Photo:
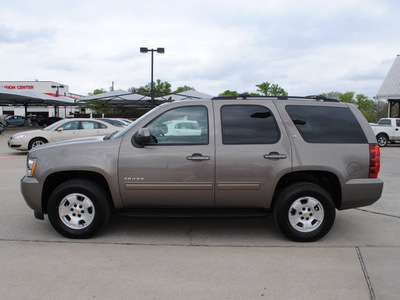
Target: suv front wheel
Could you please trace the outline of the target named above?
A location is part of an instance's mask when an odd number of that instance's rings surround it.
[[[73,179],[65,182],[60,185],[51,193],[47,206],[48,217],[53,227],[61,234],[69,238],[87,238],[92,236],[100,230],[108,221],[110,214],[110,206],[105,192],[98,184],[90,180],[84,179]]]
[[[335,207],[331,197],[325,189],[315,184],[306,182],[292,184],[286,188],[280,193],[274,206],[274,218],[277,226],[290,240],[301,242],[310,242],[318,240],[324,236],[330,231],[335,219]]]

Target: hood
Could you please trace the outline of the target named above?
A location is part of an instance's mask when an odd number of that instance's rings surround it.
[[[30,150],[30,153],[34,153],[38,150],[42,150],[54,148],[60,148],[64,149],[70,147],[76,147],[76,145],[91,144],[89,143],[103,142],[104,140],[104,136],[93,136],[91,137],[87,137],[72,139],[61,141],[49,143],[44,144],[36,147]]]
[[[12,135],[12,137],[22,135],[30,136],[32,134],[40,133],[44,130],[40,129],[36,129],[38,130],[32,130],[19,132]]]

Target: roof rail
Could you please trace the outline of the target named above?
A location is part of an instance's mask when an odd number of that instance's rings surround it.
[[[223,96],[213,97],[212,100],[223,100],[238,99],[257,98],[253,100],[255,100],[259,99],[260,100],[269,99],[274,100],[272,99],[279,100],[286,100],[295,99],[312,100],[328,102],[339,102],[339,100],[331,98],[328,98],[322,95],[297,96],[258,96],[247,94],[241,94],[237,96]]]

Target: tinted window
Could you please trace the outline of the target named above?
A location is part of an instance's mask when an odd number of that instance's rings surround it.
[[[229,105],[221,107],[222,133],[222,138],[223,144],[269,144],[276,143],[280,137],[280,133],[274,117],[271,111],[265,107],[256,105]]]
[[[311,143],[366,143],[367,141],[363,131],[354,115],[349,108],[313,106],[286,106],[287,111],[296,127],[305,141]]]
[[[379,120],[378,124],[381,125],[391,125],[391,120],[389,119],[382,119],[380,120]]]
[[[397,119],[396,122],[396,127],[400,127],[400,119]]]
[[[194,144],[208,144],[208,117],[207,108],[203,106],[186,106],[188,107],[183,107],[172,109],[164,113],[157,117],[145,126],[150,130],[152,137],[152,142],[149,144],[183,144],[187,145]]]

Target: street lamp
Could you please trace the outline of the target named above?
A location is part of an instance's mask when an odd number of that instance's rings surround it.
[[[56,97],[59,97],[59,88],[64,88],[64,86],[62,85],[53,85],[50,87],[55,88],[56,88]],[[55,106],[54,104],[54,111],[56,117],[57,115],[56,104]]]
[[[145,47],[141,47],[140,50],[141,53],[144,53],[151,52],[151,108],[154,108],[155,104],[154,93],[153,72],[153,62],[154,58],[153,57],[153,53],[156,52],[162,54],[166,53],[164,48],[150,49],[149,49]]]

